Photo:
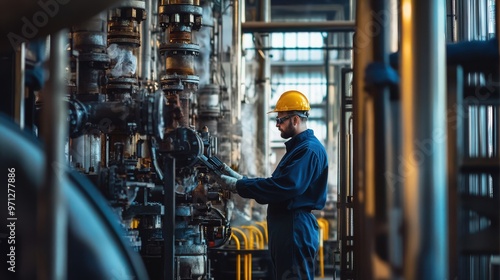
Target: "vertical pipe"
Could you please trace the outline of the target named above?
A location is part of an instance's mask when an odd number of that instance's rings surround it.
[[[471,22],[470,21],[470,5],[469,1],[458,1],[456,2],[457,16],[457,41],[467,41],[471,39],[470,32],[471,31],[473,27]]]
[[[269,109],[269,101],[271,98],[271,86],[270,82],[271,76],[271,63],[269,55],[269,50],[265,51],[266,57],[264,64],[264,75],[265,81],[263,106],[267,112]],[[270,147],[268,123],[267,118],[262,118],[265,123],[264,124],[265,129],[264,130],[264,162],[270,162],[269,158],[270,154]],[[270,0],[263,0],[263,22],[271,22],[271,17],[270,7],[271,5]],[[270,34],[267,35],[263,37],[263,43],[264,47],[270,47]],[[270,168],[266,168],[264,175],[266,177],[270,177]]]
[[[487,27],[488,39],[493,39],[497,33],[496,34],[495,25],[496,18],[495,15],[495,7],[496,5],[495,0],[488,0],[487,15],[487,20],[488,24]]]
[[[15,87],[15,100],[14,119],[19,125],[21,129],[24,129],[25,123],[25,106],[24,102],[25,90],[25,65],[26,47],[25,43],[20,43],[18,47],[15,52],[15,80],[16,78]]]
[[[447,30],[446,34],[447,42],[456,42],[456,0],[448,0],[446,1],[447,5],[446,7],[447,11]]]
[[[375,232],[375,252],[380,260],[386,262],[389,260],[388,228],[388,212],[390,205],[387,198],[388,194],[388,186],[386,176],[390,170],[388,167],[388,155],[390,155],[388,133],[390,126],[390,114],[389,89],[388,85],[372,86],[373,89],[370,92],[373,99],[372,107],[372,116],[375,127],[373,135],[374,159],[374,172],[375,188],[373,191],[374,196],[375,224],[376,231]],[[373,39],[373,57],[374,61],[388,66],[390,49],[390,20],[388,11],[389,7],[389,0],[372,1],[372,21],[379,24],[380,28],[380,32],[374,34]],[[379,266],[375,266],[376,268],[375,273],[377,276],[383,273]],[[386,18],[381,18],[384,14]]]
[[[446,94],[444,24],[445,11],[444,2],[436,0],[430,1],[402,0],[402,50],[401,65],[402,121],[402,137],[403,145],[401,164],[404,194],[404,278],[408,280],[415,279],[448,279],[447,274],[448,263],[446,238],[447,234],[446,163],[446,113],[445,100]]]
[[[324,50],[324,69],[325,77],[326,81],[325,96],[326,103],[323,104],[323,109],[325,112],[326,122],[326,147],[327,151],[333,151],[332,147],[334,146],[334,131],[330,128],[334,127],[335,121],[337,119],[332,112],[339,112],[338,108],[333,107],[338,104],[334,99],[339,97],[331,93],[335,92],[334,91],[334,87],[337,81],[336,77],[342,77],[341,71],[333,71],[335,75],[332,74],[330,62],[331,58],[330,54],[331,54],[330,50]],[[331,37],[331,33],[326,33],[323,37],[323,45],[328,47]],[[327,156],[331,157],[330,152]]]
[[[153,37],[151,38],[154,43],[151,46],[151,54],[153,58],[154,63],[151,67],[151,75],[150,77],[153,82],[158,82],[158,69],[162,69],[161,63],[162,59],[159,58],[157,41],[159,36],[157,32],[158,26],[158,0],[150,0],[152,1],[150,5],[151,13],[147,15],[151,20],[151,27],[150,31],[155,33],[150,35]]]
[[[152,54],[151,45],[151,31],[150,29],[152,25],[152,0],[145,0],[146,19],[142,22],[141,39],[141,66],[140,71],[141,71],[139,75],[143,82],[147,83],[151,81],[151,52]]]
[[[45,144],[46,160],[45,180],[42,189],[39,190],[38,203],[37,231],[38,235],[37,266],[37,274],[40,279],[66,279],[67,253],[67,219],[66,206],[64,201],[62,179],[65,175],[66,165],[64,151],[67,134],[68,124],[66,120],[68,110],[63,99],[66,95],[65,68],[68,64],[66,48],[67,30],[63,30],[52,35],[50,39],[50,79],[44,92],[44,106],[42,116],[42,138]]]
[[[355,270],[353,276],[359,279],[373,279],[372,249],[374,245],[370,232],[374,232],[373,223],[374,212],[369,194],[373,189],[373,173],[372,171],[374,162],[372,154],[373,148],[370,144],[373,134],[371,128],[373,124],[369,123],[368,114],[366,110],[368,98],[365,91],[364,70],[373,57],[372,42],[369,37],[371,33],[370,27],[372,23],[370,13],[370,3],[367,1],[360,1],[356,3],[356,31],[353,44],[353,115],[355,116],[353,126],[353,133],[356,137],[353,147],[353,177],[354,207],[354,249],[353,253],[354,267],[359,268]]]
[[[164,243],[164,257],[163,261],[164,265],[164,280],[168,280],[175,279],[175,246],[174,248],[175,240],[175,158],[165,155],[164,160],[165,171],[164,169],[164,184],[163,188],[164,194],[164,202],[163,209],[164,207],[163,228],[162,227]]]
[[[479,30],[479,34],[480,38],[479,39],[483,41],[488,39],[488,20],[487,22],[488,17],[488,8],[487,1],[480,0],[482,1],[478,1],[478,16],[476,20],[477,22],[478,20]]]
[[[448,69],[447,102],[447,112],[449,112],[447,121],[448,125],[447,150],[447,161],[448,187],[448,227],[449,231],[448,238],[448,273],[449,279],[458,279],[459,274],[459,261],[460,243],[458,243],[458,237],[460,234],[460,230],[458,226],[458,186],[461,185],[459,173],[459,162],[462,157],[463,143],[463,124],[464,108],[462,103],[463,97],[463,70],[459,67]]]
[[[339,244],[341,249],[340,262],[341,275],[347,273],[349,262],[350,264],[349,272],[353,270],[352,263],[352,259],[348,259],[348,255],[349,251],[347,249],[349,244],[350,230],[351,222],[348,217],[351,210],[350,207],[352,204],[349,198],[351,195],[350,169],[351,165],[350,158],[350,153],[351,147],[346,125],[347,123],[347,104],[346,100],[347,90],[347,74],[352,72],[352,70],[344,68],[340,71],[342,72],[340,98],[340,109],[339,134],[340,136],[338,140],[339,158],[339,171],[338,214],[337,212],[338,220]]]
[[[241,27],[242,17],[242,5],[244,5],[244,1],[234,0],[233,3],[233,32],[232,36],[233,58],[232,68],[233,75],[232,79],[233,79],[231,102],[232,107],[231,114],[231,123],[234,124],[241,119],[241,92],[242,88],[241,73],[242,55],[241,51],[242,35]]]

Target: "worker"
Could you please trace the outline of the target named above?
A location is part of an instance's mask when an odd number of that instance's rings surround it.
[[[277,102],[274,110],[268,113],[277,113],[276,126],[279,130],[283,139],[291,139],[285,142],[286,152],[270,178],[249,178],[238,173],[225,164],[225,169],[229,175],[220,175],[224,188],[237,193],[242,197],[255,199],[259,204],[268,204],[267,211],[267,219],[269,239],[269,249],[275,273],[275,280],[290,279],[306,279],[313,280],[315,272],[315,262],[319,247],[319,227],[316,219],[310,210],[318,210],[323,208],[326,202],[328,174],[328,160],[326,150],[315,136],[312,130],[307,128],[307,123],[310,107],[308,100],[304,94],[295,90],[283,92]]]

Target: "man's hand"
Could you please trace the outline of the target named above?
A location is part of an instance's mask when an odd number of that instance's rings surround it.
[[[233,177],[225,175],[221,175],[220,177],[222,182],[224,183],[223,188],[224,189],[228,190],[234,193],[236,193],[236,185],[237,179]]]
[[[243,177],[242,175],[231,169],[228,165],[224,163],[224,170],[228,173],[230,177],[236,178],[238,180],[242,179]],[[226,175],[221,175],[224,176]]]

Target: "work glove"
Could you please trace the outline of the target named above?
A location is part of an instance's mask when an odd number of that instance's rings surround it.
[[[228,190],[234,193],[236,193],[236,183],[238,179],[235,178],[230,176],[225,175],[221,175],[220,177],[222,182],[224,183],[223,188],[224,189]]]
[[[232,169],[227,165],[224,162],[224,169],[228,174],[229,176],[237,179],[238,180],[242,179],[243,177],[243,176]],[[221,175],[224,176],[226,175]]]

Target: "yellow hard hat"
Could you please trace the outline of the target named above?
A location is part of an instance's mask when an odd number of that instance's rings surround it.
[[[302,93],[296,90],[290,90],[283,93],[280,97],[276,104],[275,109],[267,113],[277,112],[288,111],[310,111],[310,106],[307,97]]]

